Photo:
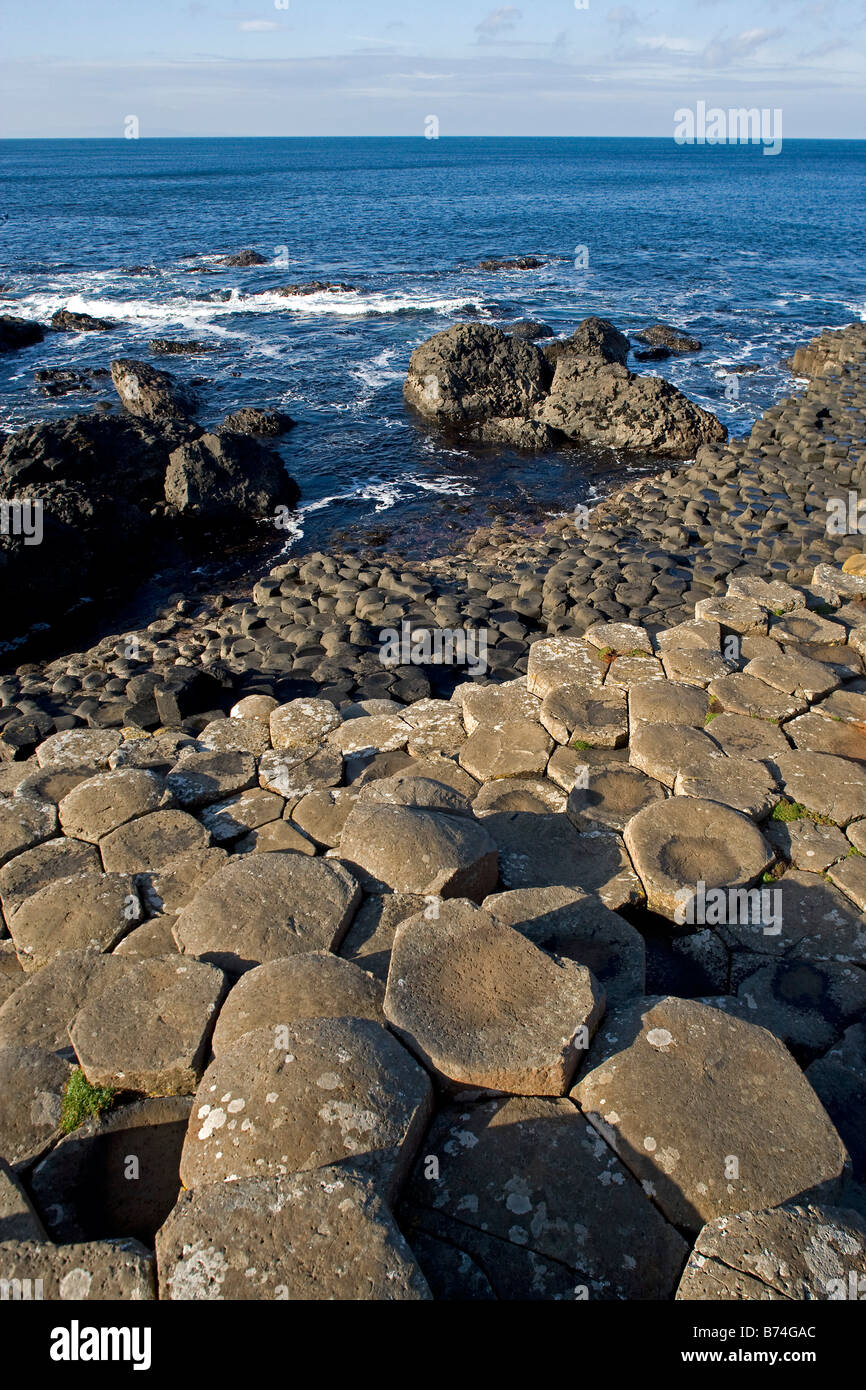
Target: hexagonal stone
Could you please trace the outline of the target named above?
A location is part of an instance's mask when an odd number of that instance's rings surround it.
[[[451,759],[437,755],[431,755],[427,757],[408,758],[400,767],[389,772],[372,768],[372,763],[358,779],[359,785],[365,785],[370,781],[398,774],[402,778],[419,777],[438,782],[450,787],[472,799],[480,787],[478,781]]]
[[[84,1241],[125,1235],[152,1246],[155,1234],[175,1204],[180,1189],[179,1161],[192,1107],[192,1098],[171,1096],[134,1102],[87,1121],[61,1140],[35,1168],[30,1180],[34,1195],[53,1239],[62,1242]]]
[[[642,685],[652,681],[660,683],[665,682],[665,673],[662,663],[655,658],[635,656],[621,656],[614,659],[609,668],[605,689],[621,688],[626,692],[633,685]]]
[[[182,854],[204,850],[210,846],[210,835],[200,822],[187,812],[176,810],[157,811],[128,823],[107,835],[100,843],[99,849],[106,872],[146,873],[163,869]]]
[[[866,1008],[866,974],[855,967],[829,962],[786,959],[765,965],[742,981],[736,991],[743,1008],[740,1016],[767,1029],[787,1044],[797,1056],[812,1059],[824,1052],[839,1039],[847,1026],[860,1018]]]
[[[557,745],[549,761],[547,772],[547,778],[565,791],[570,792],[578,779],[584,777],[586,769],[592,767],[605,767],[617,765],[628,765],[628,751],[626,747],[615,749],[570,748],[563,745]]]
[[[860,727],[838,719],[828,718],[817,708],[788,722],[785,726],[786,735],[797,749],[804,752],[822,753],[862,763],[866,762],[866,734]]]
[[[866,695],[861,691],[837,689],[830,695],[813,706],[813,712],[825,715],[831,719],[866,726]]]
[[[528,688],[526,679],[518,679],[498,685],[475,685],[467,683],[456,688],[451,700],[461,709],[466,734],[471,735],[479,728],[496,730],[504,724],[519,721],[537,721],[541,704],[539,697]]]
[[[528,939],[467,901],[445,902],[433,921],[420,914],[399,924],[395,937],[385,1001],[385,1015],[392,1028],[433,1072],[448,1082],[519,1094],[558,1095],[566,1091],[577,1065],[580,1048],[586,1047],[604,1009],[604,994],[587,969],[566,958],[555,961]]]
[[[866,912],[866,858],[861,854],[848,856],[832,866],[829,871],[829,877],[856,905],[862,912]]]
[[[121,940],[112,953],[116,957],[153,957],[179,953],[179,949],[173,935],[173,916],[167,915],[152,918],[136,928]]]
[[[622,622],[601,622],[590,626],[584,634],[584,640],[601,651],[622,655],[653,654],[653,645],[648,633],[640,626]]]
[[[366,1018],[382,1023],[384,991],[381,984],[349,961],[326,952],[311,952],[303,955],[271,961],[246,973],[234,987],[222,1009],[214,1033],[212,1046],[215,1057],[225,1052],[245,1033],[266,1028],[288,1027],[308,1019],[348,1017]]]
[[[568,799],[566,811],[569,819],[578,830],[592,830],[600,827],[621,832],[637,812],[654,801],[664,799],[665,793],[662,784],[627,764],[604,767],[586,767],[577,779]]]
[[[153,1301],[156,1296],[154,1256],[136,1240],[112,1240],[57,1246],[43,1242],[11,1241],[0,1244],[0,1262],[6,1279],[22,1281],[41,1281],[42,1298],[47,1301]]]
[[[256,761],[252,754],[237,752],[189,752],[182,755],[166,779],[167,788],[179,806],[189,810],[194,810],[225,799],[254,785],[257,776]]]
[[[270,822],[257,829],[252,830],[242,839],[235,843],[234,848],[237,854],[258,854],[289,851],[315,857],[317,845],[295,826],[283,819]]]
[[[711,681],[708,687],[710,698],[725,711],[773,722],[778,724],[804,711],[808,703],[800,697],[784,695],[765,682],[751,675],[736,672]]]
[[[408,743],[408,752],[414,756],[424,756],[431,753],[449,755],[456,754],[467,736],[460,710],[450,701],[438,699],[424,699],[404,708],[403,717],[413,731]]]
[[[529,649],[527,683],[530,692],[541,698],[560,685],[577,683],[585,685],[602,686],[607,670],[607,663],[598,651],[579,638],[563,636],[544,639],[533,643]]]
[[[339,949],[341,957],[351,961],[384,984],[387,979],[393,942],[397,927],[401,921],[422,911],[432,914],[439,910],[440,900],[437,894],[426,898],[418,895],[394,892],[367,896],[359,909]]]
[[[775,761],[785,794],[814,813],[826,816],[836,824],[844,827],[848,822],[866,814],[866,769],[846,759],[826,754],[796,751],[780,755]]]
[[[345,822],[358,797],[359,789],[355,787],[319,789],[302,798],[292,809],[291,819],[320,847],[332,848],[339,845]]]
[[[6,1045],[0,1042],[0,1151],[12,1168],[25,1167],[37,1157],[59,1136],[62,1099],[72,1068],[67,1060],[38,1046]]]
[[[619,915],[609,909],[595,896],[573,889],[557,887],[514,890],[489,896],[482,905],[496,920],[515,929],[545,951],[574,961],[588,968],[603,987],[610,1007],[642,995],[645,987],[645,945],[640,933]]]
[[[435,1120],[409,1188],[410,1240],[417,1229],[441,1237],[481,1264],[499,1298],[511,1300],[669,1299],[679,1276],[688,1246],[645,1196],[630,1172],[572,1105],[565,1100],[519,1097],[445,1106]],[[425,1174],[426,1155],[439,1159],[439,1181],[430,1181]]]
[[[675,651],[696,650],[704,652],[719,652],[721,645],[721,628],[718,622],[703,620],[689,620],[662,631],[656,635],[656,647],[663,653]]]
[[[669,788],[673,787],[679,773],[718,755],[718,748],[703,731],[685,725],[641,723],[632,729],[629,747],[629,760],[632,765]]]
[[[742,757],[710,757],[705,760],[691,764],[688,769],[678,773],[673,789],[675,796],[695,797],[719,802],[757,820],[765,819],[779,799],[775,778],[762,762]]]
[[[857,1290],[866,1271],[866,1225],[859,1214],[843,1207],[793,1204],[763,1212],[743,1212],[711,1222],[702,1229],[687,1264],[676,1295],[677,1301],[738,1301],[742,1300],[807,1301],[860,1297]]]
[[[643,891],[619,835],[608,831],[577,832],[566,816],[512,812],[485,816],[484,822],[498,850],[501,881],[505,889],[551,886],[575,887],[597,894],[608,907],[615,911],[626,905],[641,903]]]
[[[708,710],[708,695],[697,686],[673,681],[652,682],[631,684],[628,694],[629,719],[634,723],[639,720],[649,723],[662,723],[703,728]]]
[[[478,902],[495,887],[498,875],[496,848],[483,824],[463,815],[458,816],[408,807],[378,804],[356,805],[345,823],[340,849],[341,858],[360,873],[367,887],[385,887],[397,892],[472,898]]]
[[[750,886],[760,878],[773,861],[772,851],[757,828],[745,816],[716,802],[689,797],[673,797],[650,805],[636,815],[625,831],[625,842],[635,869],[644,887],[650,909],[674,921],[700,882],[708,887],[743,888]]]
[[[281,1176],[335,1164],[361,1171],[382,1183],[389,1198],[396,1195],[427,1125],[432,1108],[432,1085],[426,1073],[392,1035],[371,1020],[343,1018],[305,1021],[287,1030],[266,1028],[247,1033],[208,1067],[197,1092],[181,1162],[181,1178],[186,1187],[252,1176]]]
[[[822,873],[831,865],[848,854],[850,846],[843,832],[834,826],[821,825],[808,818],[786,822],[770,820],[764,830],[767,839],[777,850],[783,859],[788,860],[795,869]]]
[[[798,611],[775,618],[771,622],[770,635],[776,640],[783,643],[795,642],[799,643],[844,644],[847,639],[847,629],[840,623],[830,621],[814,613]]]
[[[203,810],[201,816],[202,823],[217,844],[227,844],[260,827],[281,818],[285,804],[282,798],[259,787],[252,787],[224,801],[214,803]]]
[[[341,723],[341,716],[332,702],[326,700],[303,698],[294,700],[273,710],[270,715],[270,732],[273,748],[279,750],[317,747],[331,731],[337,729]]]
[[[303,1300],[418,1301],[431,1299],[429,1288],[392,1216],[371,1182],[334,1170],[326,1169],[279,1178],[254,1177],[185,1191],[157,1236],[157,1251],[161,1297],[177,1301],[275,1299]]]
[[[753,599],[733,596],[707,598],[695,604],[695,618],[699,621],[711,621],[719,624],[722,629],[740,634],[755,633],[763,633],[767,631],[767,615],[763,607]]]
[[[8,925],[22,966],[27,971],[37,971],[57,956],[71,950],[111,951],[123,936],[141,920],[143,912],[134,879],[129,876],[88,871],[48,885],[29,897],[9,918]]]
[[[175,935],[185,954],[204,959],[235,977],[263,962],[312,950],[334,950],[339,944],[361,896],[357,882],[342,864],[287,852],[274,852],[230,861],[202,886],[191,902],[177,917]]]
[[[34,758],[25,763],[6,765],[14,777],[15,769],[19,769],[22,775],[8,791],[16,798],[25,797],[38,802],[47,802],[56,806],[65,795],[81,782],[90,776],[89,770],[78,768],[60,768],[49,765],[40,769]]]
[[[95,847],[82,842],[59,838],[41,843],[25,851],[6,863],[0,871],[0,899],[6,919],[33,894],[52,882],[89,870],[100,870],[100,856]]]
[[[696,1231],[708,1221],[738,1211],[772,1206],[811,1193],[833,1202],[839,1192],[846,1165],[845,1147],[785,1045],[766,1031],[689,999],[646,1000],[612,1016],[600,1033],[585,1072],[572,1094],[590,1121],[616,1150],[669,1220],[681,1228]]]
[[[481,782],[499,778],[518,777],[544,773],[553,745],[548,733],[539,724],[528,721],[513,721],[503,723],[495,729],[478,728],[460,748],[458,764]]]
[[[866,1176],[866,1027],[861,1023],[848,1028],[832,1049],[808,1067],[806,1075],[843,1139],[852,1158],[854,1180],[861,1184]]]
[[[790,746],[784,732],[777,726],[761,720],[738,714],[724,713],[711,716],[704,732],[730,757],[739,756],[761,760],[775,758],[778,754],[789,751]]]
[[[131,769],[103,772],[80,783],[63,798],[59,806],[59,816],[64,835],[94,843],[125,823],[159,809],[168,799],[164,779],[152,771]]]
[[[559,786],[545,777],[501,779],[483,785],[472,800],[472,810],[476,816],[505,811],[521,811],[542,813],[564,812],[566,804],[566,796]]]
[[[744,674],[761,680],[782,693],[798,696],[811,702],[833,690],[839,683],[839,678],[831,668],[801,656],[780,653],[769,657],[760,657],[749,661],[744,670]]]
[[[409,777],[398,773],[392,777],[376,779],[360,787],[357,794],[357,805],[364,806],[373,804],[399,806],[463,816],[471,816],[473,812],[472,804],[467,796],[448,785],[424,777]]]
[[[673,647],[664,650],[662,660],[663,671],[669,680],[680,682],[705,688],[714,680],[721,678],[736,670],[735,664],[725,658],[716,650],[708,650],[690,647]]]
[[[53,804],[25,796],[16,796],[0,800],[0,867],[12,858],[57,834],[58,825],[56,808]]]
[[[216,752],[245,752],[258,756],[270,748],[271,744],[269,723],[267,719],[255,718],[229,717],[231,718],[214,720],[205,727],[198,736],[198,742],[203,749]]]
[[[291,805],[314,790],[337,786],[342,779],[343,771],[342,757],[338,750],[326,747],[312,753],[305,749],[280,751],[269,751],[262,755],[259,764],[259,782],[261,786],[284,797]]]
[[[90,951],[71,951],[53,959],[42,969],[26,976],[24,983],[0,1006],[0,1047],[14,1046],[39,1047],[46,1051],[73,1055],[68,1036],[68,1026],[89,995],[122,972],[123,962],[114,957]]]
[[[787,612],[805,607],[805,594],[782,581],[768,581],[756,576],[751,576],[733,577],[728,584],[727,596],[731,597],[751,599],[770,612],[777,613]]]
[[[227,984],[222,972],[205,963],[173,956],[125,959],[119,976],[100,989],[93,989],[69,1029],[70,1039],[89,1083],[158,1095],[182,1095],[194,1092],[202,1072],[215,1015]]]
[[[164,866],[156,870],[137,873],[135,880],[142,900],[150,913],[171,915],[177,913],[190,902],[197,890],[215,874],[227,861],[227,851],[219,848],[202,848],[184,852],[168,860]]]
[[[404,749],[412,733],[412,727],[397,715],[383,716],[366,716],[346,721],[328,735],[328,744],[337,749],[345,756],[356,754],[367,754]]]
[[[770,930],[766,930],[755,913],[740,912],[738,920],[727,920],[715,925],[728,944],[739,949],[774,956],[790,954],[809,961],[849,961],[860,964],[866,963],[866,937],[860,917],[846,897],[820,873],[789,870],[761,892],[770,892]]]
[[[124,768],[152,769],[164,775],[171,771],[183,750],[196,751],[201,747],[192,736],[183,734],[178,730],[168,730],[152,735],[136,729],[136,736],[124,740],[108,757],[108,767],[113,770]]]
[[[230,718],[244,719],[248,718],[268,721],[272,712],[278,707],[279,703],[274,697],[263,695],[251,695],[242,698],[230,709]]]
[[[19,1241],[24,1240],[42,1241],[46,1239],[45,1231],[39,1218],[23,1188],[12,1170],[4,1160],[0,1157],[0,1243],[13,1240]]]
[[[123,738],[117,730],[73,729],[53,734],[36,748],[36,759],[40,766],[94,769],[107,766],[109,756],[117,749]]]
[[[627,697],[623,690],[571,684],[560,686],[545,697],[541,710],[541,722],[550,735],[560,744],[586,743],[592,746],[615,747],[623,745],[628,739]]]

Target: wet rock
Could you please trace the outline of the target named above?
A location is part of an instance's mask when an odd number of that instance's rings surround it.
[[[700,340],[680,330],[663,323],[658,323],[635,335],[638,341],[654,346],[663,346],[673,355],[681,355],[699,351],[703,348]]]
[[[3,314],[0,318],[0,354],[15,351],[43,341],[45,336],[43,327],[34,321],[26,320]]]
[[[297,424],[286,412],[245,407],[227,415],[218,428],[218,433],[225,432],[262,437],[277,437],[287,432]]]
[[[55,331],[74,332],[108,331],[115,326],[112,322],[92,316],[86,313],[79,313],[59,308],[51,317],[51,326]]]
[[[165,479],[165,500],[179,515],[205,521],[233,518],[258,518],[271,515],[278,506],[294,507],[300,495],[299,487],[286,472],[281,458],[253,439],[233,434],[206,434],[184,444],[170,454]]]

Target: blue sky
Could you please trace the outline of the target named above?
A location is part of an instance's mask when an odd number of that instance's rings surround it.
[[[786,138],[866,137],[866,0],[636,0],[630,2],[537,0],[501,5],[465,0],[257,0],[236,7],[199,0],[7,0],[0,21],[0,137],[121,136],[127,115],[138,116],[141,136],[216,135],[422,135],[426,117],[437,115],[441,135],[671,135],[674,109],[704,100],[711,105],[783,108]]]

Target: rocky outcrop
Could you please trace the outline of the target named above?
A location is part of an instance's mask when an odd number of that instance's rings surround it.
[[[3,314],[0,318],[0,353],[10,352],[42,342],[45,336],[43,327],[36,322],[22,319]]]
[[[583,322],[571,339],[550,344],[543,352],[486,324],[458,325],[422,344],[413,354],[404,390],[405,399],[420,415],[439,426],[484,442],[509,443],[521,448],[541,450],[563,441],[674,458],[690,458],[703,443],[724,442],[728,433],[716,418],[687,399],[676,387],[658,377],[634,375],[624,364],[630,346],[628,340],[606,321],[594,317]]]
[[[231,254],[217,261],[218,265],[234,268],[248,268],[268,264],[267,258],[252,249],[245,249],[239,252]]]
[[[504,270],[526,270],[540,268],[543,264],[542,260],[534,256],[527,255],[514,258],[490,258],[479,263],[477,269],[489,272]]]
[[[277,505],[293,506],[299,498],[299,488],[287,474],[280,458],[254,440],[230,434],[205,434],[171,452],[165,478],[165,498],[168,505],[180,515],[210,521],[230,517],[261,517],[272,513]]]
[[[267,292],[277,294],[284,297],[301,297],[325,292],[334,293],[349,293],[356,292],[356,286],[343,282],[334,282],[312,281],[311,282],[292,284],[282,286]]]
[[[662,323],[654,325],[635,335],[637,340],[652,347],[666,349],[668,354],[679,355],[700,351],[702,347],[701,341],[683,331]]]
[[[244,435],[267,437],[276,437],[295,427],[295,422],[286,412],[246,407],[227,415],[216,432],[221,433],[227,432]]]
[[[797,348],[792,357],[786,364],[797,377],[818,378],[847,366],[862,365],[866,359],[866,323],[855,323],[843,329],[825,332],[816,336],[806,345]]]
[[[107,331],[113,328],[114,324],[107,320],[98,318],[85,313],[69,311],[64,309],[56,311],[51,318],[51,326],[55,331],[72,332],[100,332]]]
[[[111,364],[112,381],[125,410],[132,416],[160,423],[186,421],[190,419],[196,403],[194,395],[189,389],[181,386],[171,374],[155,369],[147,364],[129,359],[115,359]]]

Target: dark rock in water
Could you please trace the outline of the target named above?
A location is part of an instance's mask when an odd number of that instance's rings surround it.
[[[52,398],[78,392],[92,392],[94,388],[88,372],[74,369],[39,369],[34,372],[35,379],[40,386],[42,395]]]
[[[267,258],[252,249],[246,249],[239,252],[220,259],[217,264],[224,266],[236,268],[245,268],[268,264]]]
[[[285,412],[252,408],[242,408],[226,417],[218,428],[217,433],[227,432],[245,435],[274,437],[287,432],[294,427],[296,422]]]
[[[745,363],[725,367],[725,370],[729,373],[740,375],[759,373],[762,369],[761,363]]]
[[[196,354],[215,350],[204,343],[194,340],[178,340],[157,338],[149,341],[149,352],[158,355],[171,355]]]
[[[31,346],[44,340],[44,330],[41,325],[35,322],[6,315],[1,315],[0,320],[0,353],[14,351],[24,347]]]
[[[407,402],[427,420],[484,442],[505,442],[518,447],[537,450],[549,448],[565,439],[593,446],[655,453],[674,458],[690,458],[701,444],[725,441],[728,433],[716,418],[691,402],[671,384],[655,376],[636,376],[623,365],[630,343],[610,322],[593,317],[583,322],[569,340],[550,344],[543,352],[486,324],[457,325],[422,344],[413,354],[403,392]]]
[[[539,321],[529,320],[519,320],[513,323],[504,326],[504,331],[511,336],[526,341],[533,341],[554,336],[554,330],[548,325]]]
[[[108,320],[100,319],[84,313],[78,313],[67,310],[58,310],[51,316],[51,327],[58,331],[76,332],[105,331],[112,329],[115,325]]]
[[[609,321],[593,316],[583,321],[569,338],[549,344],[544,350],[545,358],[554,365],[564,354],[595,358],[607,363],[625,364],[630,348],[629,340]]]
[[[252,439],[234,434],[204,434],[199,438],[180,447],[171,454],[165,478],[165,499],[179,514],[204,520],[222,517],[261,517],[271,514],[278,505],[294,505],[300,494],[296,483],[287,474],[279,457]]]
[[[677,355],[700,351],[703,344],[697,339],[680,330],[674,328],[669,325],[660,323],[652,326],[639,334],[635,335],[638,341],[654,346],[667,347],[672,354]]]
[[[342,293],[357,292],[355,286],[344,282],[328,282],[315,281],[306,283],[281,286],[276,288],[268,293],[275,293],[284,297],[292,297],[305,296],[323,292]]]
[[[141,265],[135,265],[135,266],[124,268],[122,273],[126,275],[136,276],[153,274],[157,273],[155,266]]]
[[[111,364],[111,378],[124,407],[133,416],[157,422],[182,421],[188,419],[195,407],[195,400],[189,390],[180,386],[171,374],[152,368],[148,364],[128,359],[116,359]]]
[[[539,268],[545,263],[535,256],[523,256],[515,258],[490,258],[479,263],[477,269],[490,272],[502,270],[526,270]]]
[[[669,359],[672,354],[670,348],[660,346],[635,351],[634,355],[636,360],[641,361],[660,361]]]

